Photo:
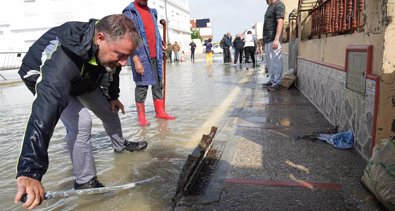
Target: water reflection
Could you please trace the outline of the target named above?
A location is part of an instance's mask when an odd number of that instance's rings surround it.
[[[187,156],[199,141],[202,135],[210,131],[211,126],[221,127],[221,125],[213,125],[208,120],[231,92],[234,94],[234,84],[238,84],[244,74],[235,74],[229,66],[225,70],[223,64],[217,63],[207,66],[204,62],[186,63],[167,65],[166,109],[169,114],[177,116],[177,120],[171,121],[156,119],[151,93],[148,92],[146,104],[146,115],[150,125],[142,128],[138,125],[136,110],[134,103],[134,83],[132,79],[130,70],[123,70],[120,80],[121,87],[120,100],[125,104],[126,114],[120,116],[125,137],[131,140],[139,141],[146,140],[150,144],[145,152],[115,154],[100,122],[93,114],[92,145],[97,167],[99,180],[107,185],[119,185],[145,179],[156,175],[160,177],[156,182],[133,189],[100,195],[73,197],[45,201],[37,210],[170,210],[179,174]],[[0,86],[0,134],[1,140],[0,147],[3,164],[0,168],[0,210],[22,210],[21,206],[13,204],[13,199],[16,192],[15,175],[15,167],[25,126],[28,118],[33,95],[20,83],[12,86]],[[56,128],[49,147],[49,168],[42,181],[47,191],[58,191],[72,189],[73,183],[71,164],[64,140],[65,132],[64,126],[60,122]]]

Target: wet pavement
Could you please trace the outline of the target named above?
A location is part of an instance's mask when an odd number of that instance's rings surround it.
[[[225,145],[220,159],[216,164],[216,169],[203,193],[185,195],[175,210],[322,210],[385,210],[379,202],[362,185],[360,181],[366,162],[355,150],[339,150],[324,142],[311,138],[321,133],[332,133],[336,130],[312,104],[296,88],[286,89],[273,92],[262,88],[261,84],[268,81],[261,65],[260,69],[244,71],[249,75],[249,79],[238,84],[242,93],[237,105],[232,108],[226,121],[219,129],[213,143],[221,148]]]
[[[167,64],[167,111],[178,118],[174,121],[155,120],[150,92],[146,101],[147,118],[151,123],[147,128],[138,127],[133,99],[134,84],[130,75],[130,70],[123,71],[121,78],[121,100],[126,106],[126,115],[120,115],[125,137],[132,140],[148,140],[149,146],[145,152],[133,154],[114,154],[99,121],[94,118],[92,143],[100,180],[106,184],[113,185],[121,184],[159,175],[159,182],[133,190],[99,196],[84,196],[44,202],[39,208],[43,210],[253,210],[384,210],[370,193],[366,191],[359,182],[366,162],[355,150],[339,150],[321,141],[310,139],[311,135],[331,132],[334,128],[296,88],[271,92],[261,88],[261,84],[268,81],[262,65],[256,69],[240,69],[228,64],[222,64],[220,55],[216,55],[213,65],[206,65],[202,56],[198,57],[195,63],[185,62],[178,64]],[[20,205],[13,205],[13,198],[15,191],[15,161],[18,154],[19,144],[12,144],[8,140],[20,140],[33,97],[16,77],[14,83],[0,82],[0,113],[2,120],[0,130],[1,139],[0,151],[8,151],[0,156],[5,162],[1,169],[0,178],[3,182],[0,186],[0,210],[20,210]],[[184,162],[203,134],[207,134],[212,126],[219,128],[212,142],[219,151],[219,156],[207,186],[193,195],[184,196],[175,209],[171,200],[174,196],[178,178]],[[46,188],[50,190],[68,189],[72,187],[73,181],[70,164],[63,140],[64,136],[64,128],[59,124],[50,145],[50,167],[43,181]],[[8,77],[15,76],[12,71]]]

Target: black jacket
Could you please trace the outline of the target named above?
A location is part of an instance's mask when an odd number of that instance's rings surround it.
[[[236,37],[234,41],[233,42],[233,47],[238,50],[243,50],[244,48],[244,42],[240,37]]]
[[[35,95],[35,99],[32,105],[31,114],[28,121],[17,166],[17,176],[25,176],[41,180],[48,167],[48,145],[53,132],[62,112],[68,104],[70,96],[76,96],[94,90],[99,86],[104,74],[108,72],[96,60],[97,47],[93,42],[96,20],[93,19],[88,22],[69,22],[51,29],[42,35],[29,49],[22,61],[22,64],[18,72],[27,86]],[[118,68],[113,74],[113,80],[110,84],[108,93],[111,100],[119,98],[119,73],[121,68]]]

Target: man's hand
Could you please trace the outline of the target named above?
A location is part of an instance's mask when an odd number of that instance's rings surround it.
[[[124,107],[124,105],[118,100],[120,99],[118,99],[110,101],[111,107],[112,112],[114,113],[119,109],[121,110],[123,114],[125,114]]]
[[[144,68],[138,56],[136,55],[132,58],[135,68],[136,72],[142,75],[144,75]]]
[[[272,47],[274,50],[278,49],[279,44],[279,40],[274,40],[273,43]]]
[[[23,206],[24,207],[30,210],[36,207],[41,204],[44,199],[44,188],[41,183],[41,182],[35,179],[24,176],[21,176],[17,178],[17,192],[15,198],[15,203],[19,203],[23,194],[26,193],[27,195],[27,199]]]

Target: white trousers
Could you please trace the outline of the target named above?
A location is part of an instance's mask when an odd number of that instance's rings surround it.
[[[276,84],[281,85],[281,81],[283,70],[282,52],[282,48],[281,43],[279,43],[278,48],[274,50],[273,47],[273,42],[269,42],[271,43],[265,43],[265,52],[266,66],[268,70],[269,77],[269,81],[274,85]]]

